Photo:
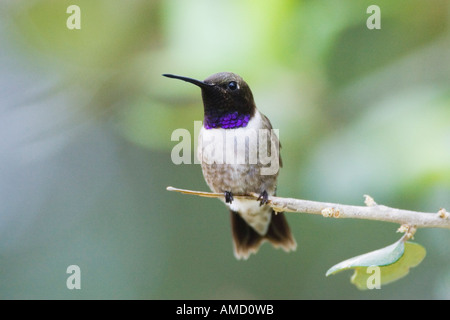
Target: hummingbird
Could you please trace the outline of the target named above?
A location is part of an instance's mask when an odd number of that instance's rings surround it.
[[[239,75],[229,72],[222,72],[211,75],[203,81],[171,74],[162,74],[166,77],[182,80],[198,86],[201,90],[204,110],[204,121],[198,137],[198,145],[197,156],[201,163],[202,172],[205,180],[209,187],[213,192],[224,194],[223,201],[230,211],[234,255],[238,259],[248,259],[250,255],[257,252],[264,241],[268,241],[276,248],[281,248],[287,252],[295,250],[297,245],[285,217],[282,212],[276,212],[267,204],[269,195],[276,195],[278,168],[282,166],[281,158],[279,154],[280,145],[277,137],[268,118],[257,109],[252,92],[247,84]],[[237,195],[246,195],[254,192],[260,196],[255,200],[233,197]],[[269,153],[276,166],[264,160],[260,155]]]

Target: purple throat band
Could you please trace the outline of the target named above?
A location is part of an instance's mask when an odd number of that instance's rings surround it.
[[[250,119],[250,115],[240,114],[237,112],[233,112],[228,114],[216,117],[211,117],[205,118],[205,122],[204,126],[206,129],[221,128],[228,129],[235,128],[246,127]]]

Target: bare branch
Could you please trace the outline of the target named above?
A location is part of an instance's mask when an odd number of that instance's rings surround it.
[[[396,223],[417,228],[445,228],[450,229],[450,220],[448,212],[442,209],[435,213],[418,212],[407,210],[397,209],[377,204],[371,197],[366,195],[366,206],[358,206],[346,205],[289,198],[269,196],[269,200],[268,205],[278,212],[298,212],[310,214],[317,214],[325,217],[344,218],[349,218],[373,220]],[[224,198],[224,194],[220,193],[203,192],[167,187],[167,190],[205,197],[214,198]],[[233,195],[234,198],[252,199],[257,200],[259,194],[254,193],[246,195]]]

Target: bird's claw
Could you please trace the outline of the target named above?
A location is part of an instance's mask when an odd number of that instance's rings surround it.
[[[224,192],[225,196],[225,202],[231,204],[234,199],[233,196],[232,192],[228,191],[226,191]]]
[[[259,196],[257,199],[257,201],[260,201],[260,206],[264,205],[268,203],[268,194],[266,190],[264,190]]]

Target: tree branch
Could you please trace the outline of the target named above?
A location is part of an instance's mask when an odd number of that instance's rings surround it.
[[[450,221],[449,214],[445,209],[441,209],[436,213],[429,213],[398,209],[376,204],[372,198],[366,195],[365,206],[358,206],[346,205],[289,198],[269,196],[267,204],[273,208],[276,212],[298,212],[310,214],[319,214],[325,217],[365,219],[396,223],[417,228],[445,228],[450,229]],[[203,192],[167,187],[167,191],[172,191],[205,197],[214,198],[224,198],[224,194],[220,193]],[[255,193],[245,195],[233,195],[234,198],[251,199],[256,201],[259,195]],[[410,230],[410,228],[400,228],[399,231]]]

